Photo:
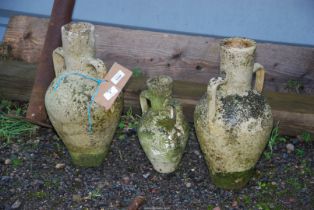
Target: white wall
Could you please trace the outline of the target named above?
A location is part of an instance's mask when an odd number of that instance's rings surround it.
[[[76,0],[76,6],[74,12],[73,18],[83,20],[101,23],[154,30],[196,34],[227,37],[232,36],[243,36],[262,41],[288,43],[293,44],[310,45],[314,46],[314,0]],[[48,16],[50,12],[53,0],[0,0],[0,39],[4,30],[2,27],[6,25],[6,20],[1,20],[1,16],[5,17],[16,14],[25,13]]]

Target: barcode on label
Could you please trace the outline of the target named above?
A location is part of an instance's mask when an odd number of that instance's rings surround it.
[[[123,71],[119,70],[111,79],[111,82],[115,84],[116,86],[118,84],[121,79],[125,76],[125,73]]]
[[[112,97],[113,97],[119,92],[117,88],[114,86],[113,86],[107,90],[104,94],[103,97],[104,95],[105,99],[109,101]]]

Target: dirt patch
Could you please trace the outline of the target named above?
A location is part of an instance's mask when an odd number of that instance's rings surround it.
[[[180,166],[176,172],[166,175],[155,172],[141,148],[134,129],[124,131],[120,130],[112,143],[108,157],[100,167],[92,169],[76,168],[70,161],[69,155],[64,145],[52,129],[40,129],[36,135],[15,139],[8,142],[4,139],[0,141],[0,209],[10,209],[17,206],[21,209],[82,209],[86,208],[93,209],[125,209],[134,198],[139,195],[145,196],[146,202],[142,209],[174,209],[182,210],[187,209],[211,209],[218,206],[222,209],[314,209],[314,158],[313,142],[305,144],[297,139],[291,139],[285,143],[281,143],[275,146],[272,158],[268,160],[263,157],[258,163],[254,177],[245,188],[235,191],[222,190],[215,187],[211,182],[208,171],[193,130],[192,130],[186,150]],[[286,143],[292,143],[297,150],[287,154]],[[65,164],[64,167],[56,168],[56,164]],[[125,138],[120,138],[123,131]]]

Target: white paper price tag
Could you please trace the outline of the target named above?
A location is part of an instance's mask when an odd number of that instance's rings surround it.
[[[95,97],[95,102],[105,108],[105,110],[109,110],[112,106],[127,82],[130,78],[132,74],[132,71],[131,71],[125,67],[117,63],[114,63],[113,65],[107,73],[104,79],[105,82],[101,83],[97,94]]]
[[[104,94],[103,96],[107,99],[105,100],[109,100],[108,101],[118,93],[120,91],[114,86],[113,86],[107,90]]]
[[[122,71],[120,70],[111,78],[111,82],[115,84],[116,86],[120,81],[125,75],[126,74]]]

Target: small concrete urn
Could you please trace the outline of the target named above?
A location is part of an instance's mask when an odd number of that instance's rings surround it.
[[[155,170],[161,173],[171,173],[177,169],[183,154],[188,138],[188,132],[189,128],[183,114],[181,105],[172,96],[172,79],[168,76],[157,76],[159,77],[152,78],[147,81],[148,90],[142,91],[140,95],[140,102],[143,114],[139,124],[138,133],[139,140],[142,147],[148,158],[152,164]]]
[[[194,115],[194,121],[196,129],[196,133],[210,172],[212,180],[216,186],[223,188],[230,189],[241,188],[248,182],[250,178],[255,165],[263,151],[267,143],[273,124],[271,109],[261,94],[264,80],[264,69],[261,65],[254,62],[256,43],[252,40],[241,38],[230,38],[222,41],[220,45],[220,73],[221,77],[211,79],[207,88],[207,92],[196,107]],[[251,89],[252,76],[255,72],[256,78],[255,87]]]
[[[106,74],[106,68],[104,64],[101,60],[95,58],[95,48],[94,25],[87,23],[80,22],[78,23],[70,23],[62,27],[62,42],[63,46],[54,50],[53,55],[53,60],[56,77],[48,88],[45,98],[45,103],[49,118],[56,131],[63,141],[69,152],[75,165],[85,167],[92,167],[100,165],[108,152],[116,128],[123,108],[123,98],[121,94],[117,99],[111,109],[107,111],[102,107],[95,103],[93,98],[99,88],[99,84]]]

